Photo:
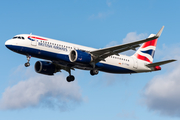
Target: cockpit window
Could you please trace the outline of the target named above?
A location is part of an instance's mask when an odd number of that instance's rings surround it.
[[[15,39],[23,39],[24,41],[25,38],[20,36],[16,36],[12,38]]]
[[[16,36],[12,38],[14,39],[18,38],[16,37]]]

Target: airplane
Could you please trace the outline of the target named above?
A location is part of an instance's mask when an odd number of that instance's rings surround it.
[[[80,69],[85,70],[89,70],[91,75],[97,75],[101,71],[109,73],[124,74],[140,73],[145,72],[149,72],[161,70],[160,64],[162,65],[175,61],[174,59],[153,63],[153,60],[155,52],[157,41],[161,34],[164,28],[164,25],[157,34],[151,34],[148,38],[141,40],[120,45],[99,49],[92,48],[83,46],[62,41],[60,41],[48,38],[30,34],[21,34],[17,35],[10,39],[5,42],[5,46],[9,49],[15,52],[27,56],[27,62],[25,63],[25,67],[31,66],[29,62],[31,57],[37,57],[35,58],[45,59],[45,61],[37,61],[34,66],[36,72],[46,75],[54,75],[54,73],[61,72],[62,69],[66,71],[70,74],[66,77],[67,82],[71,82],[75,80],[75,76],[71,75],[71,70]],[[132,56],[128,56],[120,54],[119,53],[129,50],[134,50],[136,51]],[[139,47],[137,51],[135,50]]]

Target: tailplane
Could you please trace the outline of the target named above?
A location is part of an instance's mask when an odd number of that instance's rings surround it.
[[[177,61],[174,59],[170,59],[172,60],[167,60],[159,62],[148,64],[145,66],[150,67],[154,67],[166,64],[172,62]]]
[[[161,65],[162,65],[172,62],[177,61],[173,59],[169,60],[167,60],[159,62],[147,64],[146,66],[150,68],[152,68],[154,71],[161,70],[160,64]],[[153,69],[153,68],[154,68],[155,69]]]

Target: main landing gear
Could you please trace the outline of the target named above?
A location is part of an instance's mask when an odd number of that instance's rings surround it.
[[[71,82],[75,80],[75,78],[72,74],[71,76],[71,72],[70,67],[68,70],[69,74],[70,75],[66,78],[67,82]]]
[[[93,76],[98,74],[100,72],[94,67],[96,67],[94,62],[91,63],[91,64],[93,68],[94,69],[90,70],[90,74]]]
[[[90,74],[93,76],[94,75],[96,75],[100,72],[96,69],[92,69],[94,70],[90,70]]]
[[[75,80],[75,77],[72,75],[70,75],[66,78],[67,82],[71,82]]]
[[[27,55],[27,63],[23,64],[26,66],[24,67],[29,67],[30,65],[29,61],[30,61],[31,56],[29,55]]]

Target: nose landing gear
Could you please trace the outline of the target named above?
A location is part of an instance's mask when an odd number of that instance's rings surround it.
[[[29,55],[27,55],[27,63],[23,64],[26,66],[24,67],[29,67],[30,65],[29,61],[30,61],[31,56]]]

